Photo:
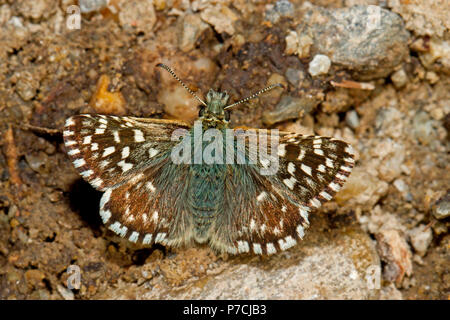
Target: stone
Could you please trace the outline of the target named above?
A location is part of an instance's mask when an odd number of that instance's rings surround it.
[[[215,30],[219,33],[226,33],[232,35],[236,32],[233,24],[238,18],[238,17],[231,9],[224,5],[218,4],[216,5],[211,5],[201,12],[201,19],[207,23],[213,26]]]
[[[126,112],[125,105],[126,107],[126,102],[123,96],[120,91],[116,91],[112,92],[108,90],[111,80],[107,75],[102,75],[98,80],[96,89],[89,103],[93,109],[94,108],[97,113],[104,114],[124,115]]]
[[[352,111],[348,111],[346,114],[345,120],[347,124],[350,128],[355,129],[359,126],[359,118],[358,113],[354,110],[350,110]]]
[[[336,9],[327,9],[309,5],[309,9],[303,17],[297,29],[298,34],[305,34],[311,37],[318,52],[329,57],[333,63],[353,71],[355,80],[370,80],[387,76],[409,55],[408,43],[409,35],[401,18],[395,13],[377,6],[354,6],[350,8]]]
[[[450,192],[447,192],[447,194],[437,201],[435,205],[433,206],[432,213],[435,218],[440,220],[446,218],[450,216]]]
[[[137,32],[142,32],[147,34],[151,32],[155,24],[157,19],[152,0],[121,0],[119,3],[119,22],[122,27],[134,29]]]
[[[293,97],[285,95],[277,105],[273,111],[268,111],[264,112],[263,117],[263,122],[270,125],[287,120],[292,119],[297,119],[310,112],[319,104],[319,100],[311,96],[305,95],[301,97]]]
[[[292,17],[294,13],[294,7],[292,3],[287,0],[279,0],[273,5],[269,4],[268,6],[267,4],[267,9],[265,12],[265,19],[275,24],[276,23],[283,17]]]
[[[412,266],[412,254],[406,241],[399,231],[394,229],[381,229],[375,236],[377,243],[377,249],[381,259],[386,263],[383,273],[383,277],[388,281],[395,282],[396,286],[400,287],[405,276],[411,276],[413,271]]]
[[[108,0],[79,0],[80,11],[83,13],[88,13],[97,11],[107,6],[108,2]]]
[[[32,1],[26,0],[16,0],[17,8],[21,15],[26,18],[30,18],[37,21],[43,19],[48,19],[51,15],[55,13],[56,9],[55,4],[53,0],[36,0]]]
[[[365,208],[372,208],[384,194],[385,195],[388,189],[388,184],[367,172],[367,169],[360,167],[355,167],[347,181],[339,192],[336,194],[335,199],[338,205],[359,205]]]
[[[308,69],[309,73],[313,76],[319,76],[317,75],[327,74],[330,68],[331,64],[331,60],[325,55],[317,54],[319,55],[314,56],[313,60],[309,63],[309,67]]]
[[[198,37],[202,34],[202,32],[208,28],[208,24],[202,21],[199,15],[193,14],[186,14],[182,19],[182,31],[179,40],[179,47],[181,51],[186,52],[193,50]]]
[[[351,228],[346,231],[335,229],[325,233],[317,231],[312,232],[297,246],[277,256],[273,256],[269,259],[252,259],[245,262],[239,262],[241,258],[232,258],[215,272],[211,271],[207,276],[184,285],[182,290],[175,290],[163,284],[152,290],[147,290],[143,292],[141,297],[145,299],[156,299],[164,297],[168,299],[362,299],[377,298],[381,280],[380,262],[373,243],[367,235],[356,228]]]
[[[427,0],[409,0],[407,1],[388,1],[388,5],[392,11],[397,13],[402,17],[406,24],[406,28],[413,31],[417,36],[432,36],[443,37],[445,33],[450,30],[450,7],[447,0],[435,0],[431,1]]]
[[[408,234],[410,238],[410,241],[414,249],[417,253],[419,256],[423,257],[426,253],[428,248],[432,241],[433,237],[432,229],[423,224],[411,230],[409,230]]]
[[[391,80],[396,88],[401,88],[405,86],[408,81],[408,77],[404,69],[402,68],[393,73],[392,75],[391,73]]]
[[[63,300],[73,300],[75,299],[74,294],[70,289],[66,288],[61,285],[58,285],[57,288],[58,293],[65,299]]]

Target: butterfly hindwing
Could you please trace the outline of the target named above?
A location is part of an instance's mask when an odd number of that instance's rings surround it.
[[[100,203],[100,215],[105,225],[117,234],[135,243],[140,243],[148,245],[155,243],[159,243],[171,246],[184,245],[192,241],[192,220],[184,201],[186,191],[184,178],[190,168],[186,166],[174,165],[166,153],[158,162],[142,171],[123,183],[106,189]]]

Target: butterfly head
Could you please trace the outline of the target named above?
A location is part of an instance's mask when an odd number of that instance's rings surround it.
[[[229,120],[229,111],[225,110],[229,97],[229,95],[225,92],[217,92],[211,89],[210,89],[206,97],[206,106],[200,106],[200,110],[199,115],[201,120],[207,123],[209,123],[213,126],[217,126],[221,124],[225,127]]]

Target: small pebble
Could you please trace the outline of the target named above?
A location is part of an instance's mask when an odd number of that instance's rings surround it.
[[[310,62],[308,72],[313,76],[315,76],[328,73],[329,70],[331,65],[331,61],[328,57],[324,55],[319,54],[314,57],[312,61]]]
[[[401,88],[405,86],[408,81],[408,77],[404,69],[402,67],[402,69],[395,71],[391,76],[391,80],[396,88]]]
[[[353,129],[356,129],[359,125],[359,117],[356,111],[355,110],[351,110],[346,113],[346,118],[345,118],[347,125]]]
[[[444,197],[438,200],[433,208],[432,212],[433,216],[437,219],[444,219],[450,216],[450,193],[448,192]]]
[[[410,239],[410,241],[413,247],[419,256],[424,256],[433,238],[433,236],[431,228],[427,228],[427,226],[423,224],[413,229],[408,232]]]
[[[88,13],[92,12],[97,11],[107,6],[107,0],[79,0],[79,4],[81,12],[84,13]]]

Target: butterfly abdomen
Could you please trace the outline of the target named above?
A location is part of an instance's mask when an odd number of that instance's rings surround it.
[[[190,180],[188,201],[193,220],[197,241],[204,242],[208,236],[208,232],[212,224],[215,220],[219,207],[223,202],[224,184],[226,168],[226,165],[214,164],[209,165],[205,164],[200,165],[192,165],[190,171]]]

